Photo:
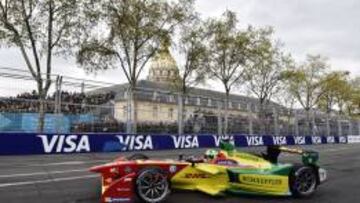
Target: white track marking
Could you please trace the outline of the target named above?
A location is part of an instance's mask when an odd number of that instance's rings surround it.
[[[48,175],[57,174],[71,173],[76,172],[85,172],[90,170],[86,168],[83,169],[66,170],[62,171],[53,171],[43,172],[27,173],[12,174],[4,175],[0,175],[0,178],[10,178],[15,177],[32,176]]]
[[[62,162],[58,162],[42,164],[31,164],[28,166],[49,166],[66,165],[82,165],[90,163],[108,162],[110,161],[108,160],[95,160],[93,161],[72,161]]]
[[[36,184],[42,184],[55,182],[68,181],[81,179],[85,179],[96,178],[100,176],[98,175],[85,175],[83,176],[68,177],[62,178],[57,178],[49,179],[34,181],[15,182],[9,183],[0,184],[0,188],[12,187],[17,186],[31,185]]]

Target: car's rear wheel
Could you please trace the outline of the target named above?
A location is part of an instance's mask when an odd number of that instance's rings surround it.
[[[295,166],[290,178],[290,186],[292,194],[297,197],[305,197],[309,196],[315,192],[317,185],[317,177],[314,168],[313,168],[309,166]]]
[[[164,201],[169,193],[170,193],[169,183],[168,179],[166,175],[161,169],[155,168],[149,168],[141,171],[138,176],[136,182],[136,192],[140,200],[144,202],[151,203],[155,203]]]

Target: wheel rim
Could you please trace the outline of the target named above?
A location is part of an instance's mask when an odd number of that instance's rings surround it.
[[[295,183],[295,187],[298,192],[302,194],[306,194],[311,193],[314,189],[316,185],[316,178],[314,173],[310,170],[302,170],[304,171],[299,171],[300,173],[296,176]]]
[[[148,202],[156,202],[160,201],[167,195],[168,191],[168,182],[166,176],[158,172],[154,171],[155,172],[149,171],[144,171],[143,173],[138,176],[137,183],[138,193],[140,197],[144,200]]]

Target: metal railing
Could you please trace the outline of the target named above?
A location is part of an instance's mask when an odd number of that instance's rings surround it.
[[[211,95],[208,90],[199,89],[186,95],[179,94],[176,90],[160,88],[146,88],[140,87],[132,92],[135,105],[131,105],[130,96],[127,85],[118,85],[110,83],[53,75],[51,79],[52,85],[44,102],[45,123],[43,132],[56,133],[103,132],[129,132],[129,126],[136,124],[136,133],[183,133],[187,134],[194,133],[200,133],[223,134],[226,113],[225,108],[225,100],[221,93]],[[360,135],[360,121],[341,115],[329,115],[316,111],[310,113],[311,117],[307,118],[304,111],[297,109],[289,109],[272,102],[260,108],[256,100],[252,98],[236,96],[231,96],[228,105],[228,133],[237,134],[288,135]],[[35,82],[30,80],[29,73],[12,71],[11,74],[0,68],[0,132],[38,132],[40,101],[36,91]]]

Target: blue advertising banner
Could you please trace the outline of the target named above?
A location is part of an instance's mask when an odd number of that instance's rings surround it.
[[[0,155],[14,155],[37,154],[55,154],[78,153],[103,152],[137,151],[150,150],[182,149],[199,148],[209,148],[218,147],[222,139],[227,139],[232,140],[237,147],[263,146],[274,145],[306,145],[347,143],[347,136],[270,136],[266,135],[262,136],[251,135],[213,135],[209,134],[195,135],[184,135],[180,136],[176,135],[143,135],[139,134],[137,135],[105,133],[103,134],[45,134],[23,133],[2,133],[0,136]]]
[[[36,132],[38,126],[39,114],[37,113],[0,113],[0,132],[22,132],[26,133],[31,132]],[[45,114],[44,127],[44,132],[48,133],[61,132],[67,133],[70,132],[70,127],[75,123],[88,123],[95,122],[98,118],[95,116],[90,114],[70,115],[56,114],[49,113]]]

